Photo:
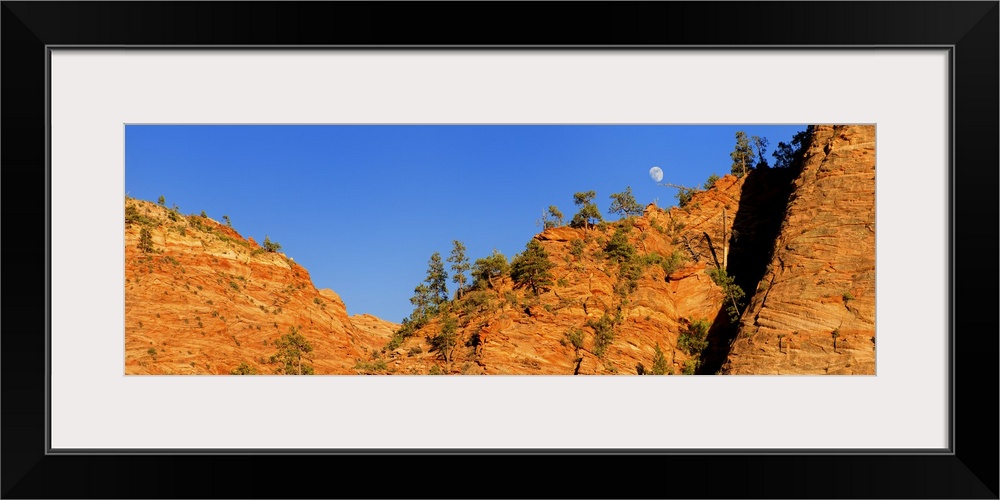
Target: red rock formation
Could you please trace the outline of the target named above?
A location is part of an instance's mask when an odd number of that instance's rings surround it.
[[[668,276],[660,265],[646,263],[633,291],[622,294],[619,266],[601,254],[620,222],[587,229],[556,227],[536,235],[554,264],[552,286],[536,296],[504,277],[494,289],[471,291],[452,307],[458,323],[458,345],[448,363],[428,342],[440,329],[440,319],[435,319],[391,352],[384,349],[399,326],[368,315],[348,317],[343,303],[333,291],[315,289],[306,270],[281,254],[268,252],[212,219],[177,214],[149,202],[126,199],[136,212],[126,229],[126,372],[130,374],[226,374],[243,363],[260,373],[276,373],[280,364],[269,362],[277,340],[293,326],[315,347],[307,360],[318,374],[359,373],[574,374],[635,374],[639,363],[651,369],[657,344],[669,360],[670,372],[681,373],[691,356],[674,346],[689,319],[714,320],[723,294],[704,271],[723,258],[723,207],[732,218],[739,201],[740,184],[733,176],[725,176],[709,191],[696,193],[687,207],[665,211],[650,204],[643,215],[632,219],[628,239],[640,257],[680,255],[681,261]],[[595,354],[595,323],[605,316],[617,318],[612,339],[600,357]],[[151,231],[153,252],[139,250],[142,229]],[[577,349],[566,335],[579,328],[583,341]],[[716,244],[711,248],[705,234]]]
[[[251,240],[245,240],[231,228],[204,217],[183,215],[146,201],[126,199],[127,219],[125,234],[125,368],[126,374],[227,374],[243,362],[260,373],[273,373],[279,365],[268,362],[276,350],[274,342],[294,326],[314,347],[307,360],[318,373],[355,373],[356,360],[366,358],[370,350],[381,345],[398,325],[369,316],[348,318],[345,305],[333,291],[315,289],[306,270],[280,253],[267,252]],[[152,247],[148,253],[139,249],[142,230],[149,231]]]
[[[212,219],[181,215],[149,202],[127,199],[125,266],[125,367],[128,374],[225,374],[243,364],[260,373],[276,373],[281,365],[270,361],[280,337],[295,327],[315,348],[306,358],[318,374],[631,374],[652,369],[657,345],[665,357],[667,373],[691,372],[697,357],[677,346],[692,321],[703,320],[713,325],[700,370],[727,374],[826,373],[874,373],[874,126],[817,126],[809,143],[796,179],[794,170],[761,171],[740,179],[727,174],[709,190],[695,193],[685,207],[666,211],[650,204],[642,216],[589,228],[555,227],[535,236],[553,265],[552,283],[537,294],[506,277],[466,293],[448,306],[456,324],[456,343],[446,356],[432,349],[431,340],[442,331],[442,317],[437,316],[405,338],[396,334],[401,326],[367,315],[350,317],[336,292],[314,288],[306,271],[279,252],[269,252]],[[763,276],[756,288],[745,290],[748,303],[735,330],[725,315],[724,293],[706,271],[725,264],[746,289]],[[605,250],[616,230],[625,228],[636,257],[632,285]],[[152,249],[141,250],[142,231],[149,231]],[[660,265],[657,261],[674,256],[675,265]],[[602,343],[598,331],[609,333]],[[743,234],[733,235],[734,223]]]
[[[452,308],[458,323],[458,344],[449,362],[432,349],[428,339],[441,332],[441,319],[434,319],[385,356],[390,371],[401,373],[506,374],[637,374],[637,364],[651,369],[657,344],[665,355],[671,372],[681,374],[692,356],[675,347],[689,320],[704,319],[711,323],[720,309],[722,291],[704,271],[716,264],[704,234],[711,236],[718,259],[723,260],[723,210],[726,206],[730,225],[739,203],[740,183],[734,176],[720,178],[713,189],[695,194],[687,206],[664,211],[650,204],[642,217],[633,218],[628,239],[640,257],[678,253],[683,261],[668,277],[662,267],[654,264],[645,266],[633,292],[621,294],[619,265],[602,256],[602,249],[621,222],[590,228],[555,227],[536,235],[554,265],[551,287],[535,296],[525,287],[517,287],[506,277],[495,288],[471,291]],[[599,357],[594,325],[605,315],[620,318],[614,326],[614,338]],[[580,348],[574,345],[568,334],[577,329],[583,334]]]
[[[722,372],[728,374],[875,374],[875,126],[816,126],[804,156],[801,173],[796,181],[785,219],[773,250],[773,257],[742,320],[738,334]]]

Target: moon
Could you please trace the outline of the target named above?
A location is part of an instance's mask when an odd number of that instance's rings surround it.
[[[653,166],[649,171],[649,176],[654,182],[658,182],[662,181],[663,177],[663,172],[661,168],[657,166]]]

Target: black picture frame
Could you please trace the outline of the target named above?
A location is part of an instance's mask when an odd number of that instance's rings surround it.
[[[180,498],[433,497],[780,498],[998,498],[998,314],[998,155],[1000,2],[761,2],[470,3],[182,2],[3,2],[0,10],[2,85],[3,220],[8,238],[1,251],[9,267],[2,340],[2,497],[7,498]],[[952,297],[952,445],[949,454],[695,453],[666,455],[632,454],[447,453],[334,455],[300,454],[123,454],[55,455],[46,451],[49,242],[47,183],[47,46],[127,46],[455,46],[472,49],[501,46],[552,47],[804,47],[950,47],[952,78]],[[307,472],[329,470],[330,477]]]

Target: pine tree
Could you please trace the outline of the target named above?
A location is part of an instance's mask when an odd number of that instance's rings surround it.
[[[809,136],[809,129],[796,133],[793,137],[790,144],[783,142],[779,142],[777,148],[772,154],[775,159],[775,168],[785,168],[792,167],[802,156],[804,152],[805,142]]]
[[[440,324],[440,332],[436,335],[428,340],[431,346],[430,351],[438,351],[443,357],[446,362],[451,362],[453,352],[457,344],[457,323],[454,317],[448,308],[446,308]]]
[[[552,276],[550,271],[555,265],[548,260],[548,255],[544,248],[539,241],[532,239],[528,243],[524,252],[515,257],[511,264],[511,276],[517,285],[529,286],[535,294],[552,284]]]
[[[574,204],[581,207],[579,212],[575,214],[570,223],[570,227],[589,229],[592,223],[603,221],[598,207],[592,201],[596,196],[596,192],[592,190],[585,192],[579,192],[574,194]]]
[[[287,375],[310,375],[314,373],[313,366],[301,363],[303,355],[313,351],[313,346],[299,333],[297,327],[291,326],[287,334],[283,335],[275,344],[279,350],[271,358],[272,363],[276,361],[282,363],[281,372]]]
[[[510,268],[507,258],[495,248],[490,256],[476,260],[472,268],[473,287],[478,289],[487,288],[496,288],[495,280],[509,273]]]
[[[617,263],[623,263],[633,259],[637,255],[635,247],[628,241],[628,230],[620,225],[605,245],[603,249],[607,257],[611,260]]]
[[[758,159],[758,161],[755,168],[760,169],[765,169],[770,168],[765,157],[768,144],[768,140],[764,137],[754,135],[751,138],[751,142],[756,155]]]
[[[439,253],[435,252],[430,258],[425,282],[429,290],[431,304],[435,309],[442,304],[448,302],[447,280],[448,276]]]
[[[140,231],[140,240],[138,244],[138,249],[145,253],[149,253],[153,251],[153,245],[150,231],[144,227]]]
[[[653,360],[652,373],[655,375],[663,375],[667,373],[668,366],[667,361],[664,354],[661,349],[658,343],[655,346],[654,356]]]
[[[608,211],[609,214],[617,214],[621,217],[637,216],[642,214],[644,208],[639,205],[633,195],[630,186],[623,192],[610,195],[612,202]]]
[[[736,145],[734,149],[730,154],[733,162],[731,166],[731,173],[738,177],[743,177],[748,171],[753,169],[754,152],[750,145],[750,142],[744,131],[738,131],[736,134]]]
[[[465,253],[466,249],[463,243],[454,239],[452,253],[447,260],[452,263],[451,268],[453,272],[452,279],[458,286],[456,293],[456,298],[461,298],[466,281],[465,273],[470,270],[471,267]]]
[[[690,202],[694,194],[695,194],[701,191],[695,188],[691,188],[679,187],[677,192],[675,195],[678,201],[678,206],[683,208]]]
[[[713,173],[706,179],[703,185],[705,190],[711,189],[714,185],[720,178],[717,174]]]
[[[277,242],[273,242],[269,239],[268,235],[266,235],[263,243],[263,247],[266,252],[274,253],[281,249],[281,245]]]
[[[705,271],[723,291],[727,305],[726,309],[731,321],[735,322],[739,319],[743,305],[742,302],[745,297],[745,293],[741,287],[735,283],[735,278],[728,275],[727,271],[723,268],[712,268]]]
[[[165,206],[165,199],[163,195],[160,195],[158,198],[157,203],[162,206]]]
[[[556,227],[562,226],[564,224],[563,215],[561,211],[554,205],[550,205],[548,208],[548,215],[552,218],[545,221],[545,228]]]
[[[693,356],[699,355],[708,345],[707,336],[710,325],[706,319],[694,319],[688,318],[688,326],[679,334],[676,347],[681,350]]]
[[[430,309],[432,302],[430,290],[427,285],[421,283],[414,290],[414,294],[410,301],[414,308],[411,318],[415,321],[420,321],[426,318],[430,313]]]

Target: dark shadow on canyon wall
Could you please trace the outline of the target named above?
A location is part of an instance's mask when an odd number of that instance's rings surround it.
[[[741,304],[741,313],[749,303],[772,258],[775,242],[784,221],[794,182],[801,170],[801,163],[793,167],[780,169],[756,169],[747,174],[743,182],[739,206],[728,241],[729,249],[726,271],[743,290],[746,295]],[[726,310],[729,302],[723,304],[707,335],[708,345],[701,355],[701,362],[696,374],[715,374],[721,369],[729,354],[732,342],[738,333],[739,322],[731,321]]]

